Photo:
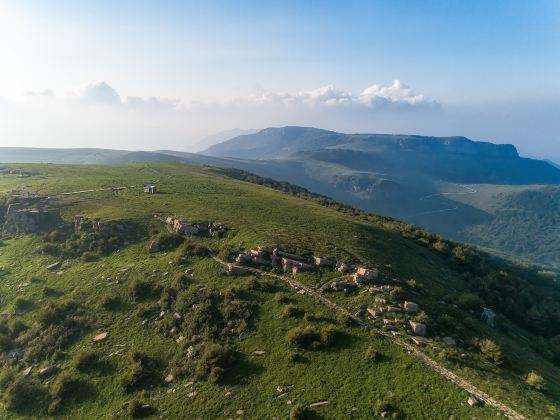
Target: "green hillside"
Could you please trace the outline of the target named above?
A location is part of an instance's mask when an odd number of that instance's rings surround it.
[[[32,176],[23,178],[16,174],[0,174],[5,216],[14,189],[50,197],[46,205],[52,212],[36,232],[5,234],[0,249],[0,327],[2,418],[54,417],[73,418],[297,418],[494,418],[504,415],[490,404],[469,406],[468,392],[427,365],[421,357],[397,344],[407,344],[493,398],[528,418],[559,418],[560,397],[558,288],[549,277],[501,262],[408,225],[359,211],[286,184],[256,185],[260,179],[239,180],[243,175],[208,167],[162,162],[107,166],[26,164],[11,166]],[[239,251],[263,244],[306,256],[312,254],[379,269],[381,277],[374,283],[391,287],[391,292],[368,293],[365,286],[345,292],[330,292],[321,287],[341,276],[330,268],[323,268],[293,275],[312,292],[300,293],[286,282],[292,278],[275,270],[238,277],[224,275],[224,268],[212,255],[228,260]],[[407,300],[417,302],[422,310],[415,319],[428,325],[427,345],[413,345],[407,323],[397,323],[399,335],[381,334],[382,320],[368,321],[364,309],[375,305],[378,298],[394,306]],[[228,226],[223,235],[186,238],[168,233],[161,222],[171,215]],[[72,223],[76,215],[100,220],[107,230],[93,232],[75,231]],[[497,312],[495,329],[479,318],[483,306],[490,306]],[[159,194],[143,194],[142,184],[155,181]],[[314,297],[316,293],[349,313],[343,314]],[[161,252],[148,253],[152,240],[160,244]],[[353,316],[376,329],[372,330],[355,324]],[[456,345],[446,344],[442,337],[454,338]],[[538,389],[541,375],[547,388]],[[2,221],[10,228],[9,214]]]

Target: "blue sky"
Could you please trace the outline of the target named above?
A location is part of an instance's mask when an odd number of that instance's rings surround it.
[[[167,147],[184,149],[204,134],[235,127],[248,128],[287,124],[321,125],[345,131],[377,131],[445,135],[466,135],[490,141],[515,143],[526,154],[557,158],[560,148],[554,129],[560,94],[560,1],[284,1],[280,2],[246,1],[62,1],[0,1],[0,111],[16,123],[0,123],[0,144],[8,137],[30,145],[75,145],[81,122],[91,134],[78,141],[90,146],[105,142],[127,149],[135,145],[150,149],[151,138],[164,136]],[[121,100],[118,111],[95,106],[80,110],[85,93],[95,103],[95,91],[102,83],[112,88]],[[143,112],[131,111],[133,102],[126,97],[140,98]],[[366,100],[360,94],[373,84],[378,86]],[[327,93],[309,93],[325,86],[333,86]],[[44,104],[46,90],[57,100]],[[392,81],[398,80],[411,91],[404,92]],[[41,105],[30,104],[30,97],[40,97]],[[147,108],[160,110],[155,116],[145,113]],[[32,124],[42,129],[34,132],[24,128]],[[114,112],[124,112],[126,118],[116,117]],[[62,126],[71,117],[73,127]]]

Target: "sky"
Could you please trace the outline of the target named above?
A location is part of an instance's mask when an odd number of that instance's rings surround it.
[[[0,0],[0,146],[67,147],[95,147],[150,150],[165,149],[193,151],[205,136],[233,128],[249,129],[288,125],[306,125],[347,132],[407,133],[442,136],[462,135],[478,140],[515,144],[523,155],[560,160],[560,138],[556,129],[560,106],[560,3],[555,0],[506,0],[330,1],[238,1],[63,0]]]

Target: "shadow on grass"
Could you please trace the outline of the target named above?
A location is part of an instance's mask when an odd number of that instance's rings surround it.
[[[250,361],[243,355],[238,355],[238,358],[233,366],[229,368],[220,382],[220,383],[224,385],[241,385],[250,381],[251,378],[262,373],[264,371],[263,367],[254,363]]]

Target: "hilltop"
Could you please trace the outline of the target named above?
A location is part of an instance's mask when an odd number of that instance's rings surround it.
[[[24,223],[4,236],[0,250],[0,308],[3,318],[0,332],[3,367],[0,382],[5,417],[18,418],[50,414],[66,418],[192,417],[367,418],[386,416],[413,418],[491,418],[500,413],[492,404],[468,403],[470,393],[486,395],[527,417],[556,418],[560,412],[558,288],[549,276],[507,263],[396,220],[370,214],[285,183],[278,183],[239,171],[169,162],[117,165],[80,165],[12,164],[14,172],[0,174],[0,188],[6,203],[21,203],[20,209],[55,215],[40,221],[26,232]],[[353,266],[346,275],[331,266],[307,267],[292,274],[255,259],[242,264],[253,268],[243,276],[229,275],[220,260],[232,262],[253,250],[268,262],[269,248],[277,247],[303,264],[314,264],[313,256]],[[362,266],[378,274],[354,285],[352,272]],[[413,340],[410,320],[427,327],[426,338]],[[419,305],[417,314],[405,315],[405,300]],[[484,306],[496,312],[493,328],[489,318],[482,319]],[[158,194],[143,193],[142,184],[155,183]],[[442,371],[468,382],[473,388],[442,376]],[[401,308],[396,312],[370,313],[382,307]],[[2,222],[6,229],[14,221],[6,217]]]

